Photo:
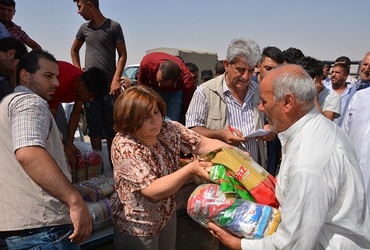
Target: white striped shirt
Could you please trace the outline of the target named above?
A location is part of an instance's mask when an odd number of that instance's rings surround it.
[[[225,79],[223,79],[223,92],[227,108],[227,119],[232,127],[240,131],[245,135],[249,134],[255,131],[254,124],[254,119],[253,98],[254,94],[260,94],[256,92],[258,84],[252,81],[249,85],[247,93],[242,106],[232,95],[230,90],[226,84]],[[186,115],[186,125],[188,128],[198,126],[205,127],[206,121],[208,114],[206,95],[205,94],[203,85],[200,85],[195,92],[193,96]],[[256,139],[250,139],[245,142],[246,148],[245,150],[240,144],[238,147],[249,152],[251,156],[255,161],[259,161],[259,151]]]

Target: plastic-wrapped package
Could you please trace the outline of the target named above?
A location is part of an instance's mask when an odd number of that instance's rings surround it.
[[[111,174],[104,174],[86,181],[78,182],[80,183],[75,183],[74,185],[81,195],[85,201],[94,202],[98,201],[104,197],[109,195],[113,193],[114,191],[114,182],[113,175]]]
[[[234,147],[222,147],[199,157],[202,159],[206,159],[215,164],[221,164],[226,167],[227,171],[247,189],[257,203],[267,205],[278,208],[278,202],[275,196],[275,187],[276,179],[251,158],[250,156],[246,155],[244,151]]]
[[[112,220],[111,222],[112,217],[110,209],[109,200],[110,199],[106,197],[96,202],[86,202],[86,205],[89,211],[93,224],[93,230],[95,230],[106,227],[112,224]]]
[[[235,193],[235,192],[242,198],[246,200],[252,201],[256,201],[254,199],[244,186],[230,174],[223,165],[219,164],[218,164],[214,166],[213,167],[209,173],[210,177],[210,181],[220,185],[222,192],[227,193]]]
[[[191,218],[193,219],[203,226],[207,227],[207,221],[212,221],[216,224],[226,229],[236,236],[251,239],[259,239],[270,235],[275,232],[280,221],[280,214],[279,210],[269,206],[255,203],[253,202],[238,198],[237,193],[226,193],[222,192],[220,186],[216,184],[204,184],[197,187],[191,195],[188,201],[187,211]]]
[[[101,174],[103,166],[103,161],[101,151],[82,151],[77,154],[77,162],[76,166],[72,170],[73,182],[80,182],[82,181],[91,179],[91,178],[99,176]]]

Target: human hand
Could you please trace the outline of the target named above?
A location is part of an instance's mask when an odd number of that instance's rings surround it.
[[[276,133],[271,131],[271,132],[263,136],[257,137],[257,139],[267,141],[271,141],[276,137]],[[265,125],[264,125],[263,129],[266,130],[270,130],[270,128],[268,124],[267,124]]]
[[[76,155],[79,151],[79,150],[73,143],[71,144],[65,144],[64,147],[64,151],[67,157],[69,163],[72,168],[75,166],[76,166],[77,158],[76,160]]]
[[[218,226],[212,222],[209,222],[208,225],[209,228],[208,229],[211,234],[216,238],[222,242],[222,244],[223,244],[230,249],[237,250],[241,250],[241,239],[233,235],[226,230]]]
[[[73,234],[69,236],[69,238],[72,242],[79,243],[79,244],[87,240],[90,236],[93,228],[91,219],[90,214],[87,208],[85,203],[82,199],[82,196],[80,200],[75,206],[74,206],[70,208],[70,215],[74,229],[74,230]]]
[[[221,133],[223,138],[223,141],[233,146],[238,146],[241,142],[245,148],[244,142],[247,140],[244,136],[242,132],[236,129],[229,127],[228,129],[224,129]]]
[[[122,90],[120,81],[118,80],[113,79],[113,80],[110,87],[110,94],[114,96],[116,98],[121,94],[123,90]]]
[[[191,169],[192,170],[190,170],[193,176],[197,176],[201,178],[203,180],[208,181],[209,179],[209,173],[213,166],[213,163],[207,160],[197,159],[188,164]]]

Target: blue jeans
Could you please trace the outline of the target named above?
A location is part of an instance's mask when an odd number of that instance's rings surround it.
[[[70,225],[65,225],[61,226],[56,226],[34,229],[35,234],[16,236],[11,236],[5,239],[9,250],[31,249],[34,250],[79,250],[80,248],[78,244],[70,242],[68,237],[72,234],[73,230]]]
[[[156,89],[157,92],[162,98],[166,104],[166,116],[170,118],[173,121],[180,121],[180,117],[182,108],[182,90],[179,90],[175,92],[164,91]]]

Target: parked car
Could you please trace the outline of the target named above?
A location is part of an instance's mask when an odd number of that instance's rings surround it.
[[[133,64],[126,66],[123,72],[122,76],[126,76],[127,77],[134,83],[138,82],[137,81],[137,74],[139,70],[139,64]]]

